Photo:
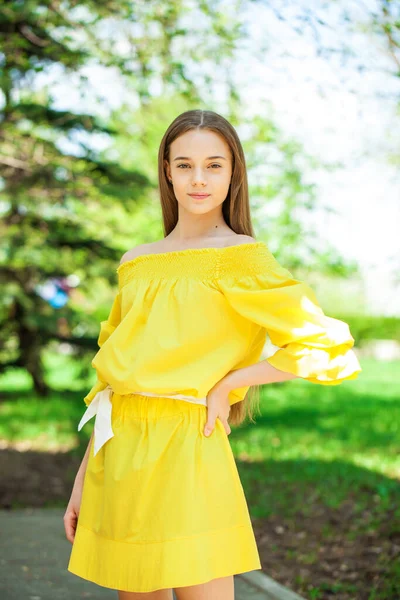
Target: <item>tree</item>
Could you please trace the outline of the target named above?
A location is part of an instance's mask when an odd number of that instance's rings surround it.
[[[43,372],[42,351],[51,340],[63,339],[73,345],[78,354],[95,346],[95,335],[83,335],[82,329],[91,332],[90,319],[78,308],[67,305],[57,311],[36,293],[37,287],[53,277],[63,278],[74,272],[82,281],[82,290],[87,293],[100,278],[112,283],[115,277],[114,266],[122,255],[115,229],[123,231],[124,213],[135,208],[151,187],[148,176],[132,162],[126,169],[117,158],[104,159],[101,151],[95,149],[94,140],[100,136],[112,137],[119,133],[100,115],[57,108],[51,93],[37,83],[41,74],[56,69],[71,81],[71,93],[79,87],[83,99],[87,93],[87,80],[81,71],[84,66],[99,64],[106,70],[117,69],[136,102],[143,106],[151,100],[151,86],[158,81],[189,98],[198,99],[197,84],[189,76],[184,64],[200,60],[205,54],[204,44],[211,40],[219,61],[232,54],[235,42],[241,35],[239,24],[213,9],[211,2],[200,1],[196,9],[203,18],[203,30],[196,31],[197,22],[192,25],[193,33],[180,24],[189,10],[189,3],[142,2],[82,1],[11,0],[3,3],[0,18],[1,86],[3,97],[0,130],[0,163],[3,253],[0,268],[0,276],[4,291],[0,306],[2,327],[0,341],[1,370],[16,366],[25,367],[31,375],[36,393],[46,395],[48,391]],[[59,316],[69,327],[59,332]],[[171,48],[180,43],[183,50],[181,55]],[[88,327],[79,326],[83,317]]]

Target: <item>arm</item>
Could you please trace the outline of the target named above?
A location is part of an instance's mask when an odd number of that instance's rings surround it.
[[[288,374],[305,379],[313,383],[324,385],[336,385],[347,379],[355,379],[362,369],[353,350],[354,342],[347,323],[324,314],[314,291],[307,283],[297,279],[275,259],[266,246],[257,248],[257,253],[247,253],[239,265],[225,264],[219,266],[218,287],[237,316],[258,325],[277,349],[274,354],[261,361],[263,364],[238,370],[227,374],[228,380],[237,382],[246,380],[248,385],[281,381],[291,378]]]
[[[231,371],[218,382],[209,393],[207,397],[207,421],[204,428],[204,434],[208,437],[214,428],[215,420],[218,415],[223,424],[227,434],[229,435],[231,430],[227,420],[229,415],[228,401],[227,399],[229,392],[237,388],[249,386],[257,384],[280,382],[292,379],[299,378],[297,375],[279,370],[272,366],[265,360],[264,360],[250,366]],[[213,405],[214,396],[216,400]],[[222,409],[220,403],[222,401]]]
[[[74,485],[83,485],[83,483],[86,471],[88,461],[89,457],[90,447],[93,437],[94,433],[94,430],[93,430],[86,449],[84,456],[82,460],[76,476]]]
[[[254,327],[254,336],[264,332],[278,351],[255,364],[228,372],[207,394],[207,422],[203,431],[206,436],[212,432],[217,417],[221,420],[228,436],[231,428],[227,422],[231,405],[241,400],[247,389],[253,385],[286,381],[295,378],[302,378],[319,385],[336,385],[348,379],[355,379],[362,370],[353,349],[354,341],[347,323],[325,315],[312,288],[308,284],[297,279],[277,261],[266,245],[254,246],[250,244],[239,262],[225,260],[218,265],[216,280],[217,288],[225,297],[235,318],[252,322],[261,328],[257,331]],[[232,399],[228,397],[236,390],[241,392]]]
[[[82,497],[83,485],[86,470],[89,457],[90,447],[94,432],[93,430],[84,456],[76,476],[70,498],[63,518],[65,531],[67,539],[72,543],[74,542],[75,535]]]
[[[220,389],[227,393],[237,388],[259,384],[263,384],[287,381],[293,379],[300,377],[289,372],[285,372],[277,369],[271,365],[265,360],[264,360],[249,366],[231,371],[217,384]]]
[[[121,298],[119,290],[116,294],[107,319],[100,322],[100,331],[98,337],[98,346],[99,350],[112,334],[120,323],[121,321]],[[88,393],[84,398],[84,402],[88,406],[92,401],[96,395],[107,387],[107,382],[101,380],[97,374],[97,379],[95,383]],[[92,366],[95,366],[96,354],[92,361]]]

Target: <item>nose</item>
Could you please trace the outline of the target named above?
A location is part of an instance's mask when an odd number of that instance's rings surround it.
[[[201,168],[198,169],[194,169],[193,172],[192,181],[192,185],[196,186],[199,185],[206,185],[205,176]]]

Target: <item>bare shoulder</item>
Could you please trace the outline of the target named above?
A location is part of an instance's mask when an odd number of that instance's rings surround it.
[[[151,253],[150,247],[152,246],[151,242],[150,244],[140,244],[124,253],[122,257],[121,256],[120,265],[121,265],[125,262],[129,261],[141,255]]]
[[[253,243],[257,243],[258,240],[249,235],[241,234],[237,234],[234,236],[230,236],[229,240],[230,239],[234,240],[234,244],[227,244],[230,245],[237,245]]]
[[[176,249],[176,248],[165,242],[165,238],[155,242],[140,244],[124,253],[120,261],[120,265],[139,256],[165,252]],[[226,238],[227,240],[225,247],[234,246],[251,243],[257,243],[257,240],[251,236],[243,234],[235,234]]]

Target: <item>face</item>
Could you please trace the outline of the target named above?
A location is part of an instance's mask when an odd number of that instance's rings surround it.
[[[227,196],[232,174],[232,160],[229,146],[221,136],[211,130],[190,130],[174,140],[170,147],[170,160],[165,162],[167,178],[172,180],[173,190],[179,204],[190,212],[201,213],[210,211],[223,203]],[[203,196],[196,197],[192,194],[202,194]]]

